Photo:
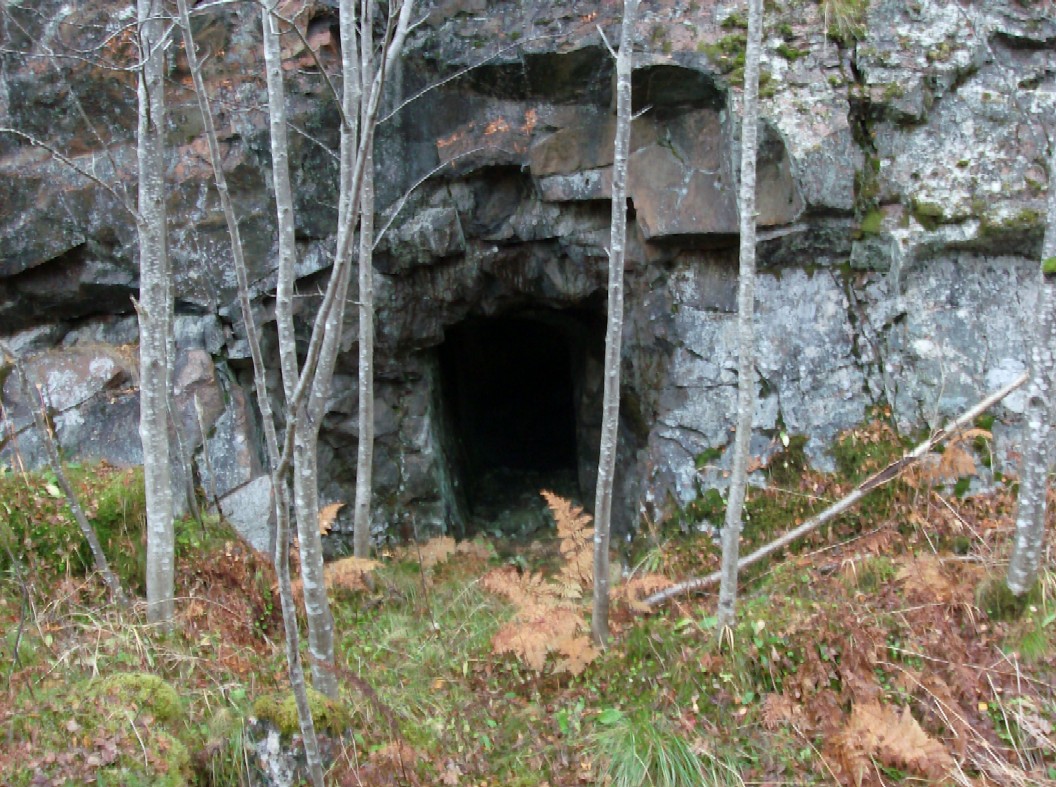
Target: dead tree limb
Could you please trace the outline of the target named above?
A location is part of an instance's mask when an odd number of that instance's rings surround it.
[[[921,460],[932,448],[950,438],[980,415],[1027,382],[1029,374],[1023,373],[1009,384],[981,400],[945,426],[940,429],[902,458],[892,463],[863,482],[849,494],[793,530],[742,558],[738,563],[739,572],[785,547],[856,505],[866,494],[896,478],[908,468]],[[645,599],[643,603],[649,607],[658,605],[675,597],[703,589],[719,583],[722,575],[720,570],[708,575],[687,580],[655,593]]]

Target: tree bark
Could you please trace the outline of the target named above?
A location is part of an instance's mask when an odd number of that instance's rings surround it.
[[[374,446],[374,314],[373,281],[374,212],[375,208],[373,137],[363,149],[364,162],[360,198],[360,236],[358,270],[358,424],[357,463],[353,543],[355,557],[369,558],[371,527],[372,469]],[[370,24],[364,24],[361,72],[365,75],[374,73]]]
[[[358,319],[359,323],[358,350],[358,430],[356,492],[354,514],[354,554],[358,557],[368,557],[370,550],[372,482],[372,469],[374,450],[374,311],[372,254],[374,239],[374,203],[373,144],[367,149],[361,200]]]
[[[762,0],[749,0],[748,35],[745,63],[742,115],[740,205],[740,249],[738,311],[738,391],[735,440],[725,519],[722,535],[722,575],[717,612],[719,636],[734,623],[737,591],[739,544],[747,479],[747,468],[756,396],[754,319],[756,238],[756,213],[755,209],[759,66],[762,28]]]
[[[140,434],[143,452],[147,516],[147,559],[146,576],[148,621],[170,627],[174,611],[174,510],[167,405],[171,384],[170,343],[173,304],[170,295],[170,275],[166,236],[164,136],[165,132],[164,57],[165,18],[162,0],[137,0],[137,23],[141,60],[138,79],[138,222],[140,277],[139,321],[140,339]]]
[[[631,113],[631,76],[633,68],[633,49],[638,0],[625,0],[619,50],[616,61],[616,126],[612,175],[608,297],[608,314],[604,366],[603,416],[595,504],[593,610],[591,630],[594,641],[600,648],[605,646],[608,636],[610,578],[609,557],[612,501],[618,438],[624,288],[623,284],[626,249],[627,197],[627,164],[630,141]]]
[[[316,450],[317,443],[307,431],[310,427],[302,423],[296,410],[295,394],[299,380],[293,302],[296,256],[293,198],[289,168],[289,154],[284,84],[276,4],[268,3],[262,10],[264,53],[266,65],[273,182],[277,216],[278,240],[278,268],[275,311],[278,335],[279,361],[287,411],[287,430],[294,430],[294,499],[301,564],[301,570],[313,683],[317,690],[330,697],[337,697],[338,685],[332,666],[334,659],[334,626],[324,579],[322,543],[318,525],[318,496]]]
[[[324,783],[322,762],[309,704],[303,667],[299,651],[299,636],[289,571],[289,504],[284,477],[280,477],[281,460],[274,416],[267,390],[267,380],[259,334],[253,313],[249,290],[248,273],[238,224],[223,170],[221,152],[194,42],[186,0],[177,0],[185,47],[206,135],[214,177],[230,237],[240,305],[253,364],[256,395],[261,414],[272,474],[271,479],[276,520],[275,561],[284,627],[289,678],[295,701],[309,775],[315,787],[322,787]]]
[[[1027,432],[1024,445],[1015,536],[1006,581],[1008,587],[1015,595],[1022,595],[1033,587],[1038,577],[1044,548],[1048,479],[1053,460],[1053,422],[1056,415],[1056,398],[1053,393],[1056,381],[1056,291],[1056,169],[1056,144],[1051,143],[1046,228],[1042,251],[1042,261],[1038,275],[1038,303],[1034,316],[1034,335],[1030,353],[1030,380],[1026,417]]]

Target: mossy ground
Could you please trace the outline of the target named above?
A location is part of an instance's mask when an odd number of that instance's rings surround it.
[[[956,755],[959,769],[950,783],[1044,784],[1056,778],[1056,747],[1043,731],[1056,724],[1055,577],[1050,572],[1030,597],[1012,604],[999,591],[1003,555],[1007,555],[1013,500],[1010,485],[964,500],[906,478],[877,491],[878,497],[745,577],[736,628],[720,643],[715,626],[713,595],[682,598],[646,616],[620,602],[613,607],[613,644],[576,678],[546,668],[539,674],[492,650],[492,638],[514,612],[481,586],[484,573],[512,561],[524,572],[555,565],[556,543],[545,538],[512,546],[484,541],[422,573],[412,551],[386,554],[369,591],[334,593],[341,696],[336,706],[316,700],[319,727],[339,753],[327,778],[334,784],[575,785],[600,782],[603,771],[617,784],[657,784],[664,767],[701,769],[700,784],[854,784],[840,741],[854,707],[870,701],[909,711],[928,736]],[[9,678],[0,697],[0,784],[250,785],[244,730],[250,718],[269,717],[288,733],[296,733],[269,567],[215,525],[184,524],[178,575],[179,615],[174,633],[162,636],[143,623],[141,606],[125,612],[108,606],[102,584],[69,568],[49,570],[51,559],[26,558],[0,576],[0,614],[6,634],[0,646]],[[745,552],[800,522],[900,455],[906,446],[879,420],[843,436],[834,451],[840,472],[826,476],[805,466],[802,441],[793,436],[763,471],[768,485],[749,492]],[[719,560],[711,535],[684,535],[676,524],[658,523],[649,551],[651,570],[676,578],[709,572]],[[927,783],[920,775],[879,761],[862,784]]]

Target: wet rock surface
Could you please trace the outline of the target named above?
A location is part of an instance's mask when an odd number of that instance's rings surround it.
[[[810,458],[825,465],[827,442],[884,403],[904,430],[939,423],[1023,368],[1047,188],[1045,125],[1055,106],[1056,26],[1040,3],[873,0],[856,33],[831,29],[816,3],[777,2],[766,23],[759,168],[758,403],[754,448],[764,452],[780,431],[807,434]],[[544,332],[604,321],[612,146],[612,64],[597,28],[614,40],[616,6],[507,1],[432,3],[391,86],[390,108],[434,85],[380,126],[378,144],[377,338],[376,535],[465,531],[477,526],[465,490],[492,487],[511,467],[467,470],[465,439],[443,359],[460,327],[475,320],[518,318]],[[616,521],[620,530],[686,503],[707,486],[723,484],[723,458],[699,471],[697,457],[730,444],[736,384],[735,331],[740,22],[727,2],[644,1],[638,32],[630,185],[623,407]],[[20,133],[0,132],[0,329],[28,358],[67,454],[139,462],[134,297],[138,286],[130,202],[134,195],[134,90],[127,74],[79,59],[50,60],[40,55],[89,45],[120,23],[125,6],[107,0],[86,11],[48,0],[34,9],[13,4],[0,22],[0,125]],[[175,89],[170,97],[169,212],[179,329],[175,405],[189,463],[208,495],[241,510],[240,493],[261,500],[262,452],[228,242],[192,97]],[[198,36],[215,54],[211,76],[227,173],[246,245],[257,314],[269,333],[276,255],[257,9],[228,3],[196,20]],[[287,50],[292,139],[299,244],[297,321],[306,337],[328,269],[336,231],[336,166],[317,144],[336,145],[339,123],[326,87],[302,46]],[[356,318],[350,310],[322,439],[323,502],[353,499],[356,447]],[[600,415],[602,329],[568,341],[572,426],[571,492],[590,503]],[[9,374],[4,383],[3,458],[41,461],[25,404]],[[1001,457],[1015,449],[1018,406],[1014,398],[999,409]],[[522,489],[485,516],[529,509]],[[325,2],[304,2],[303,23],[332,12]],[[168,67],[174,84],[188,77],[176,45]],[[108,57],[129,62],[132,44],[118,37]],[[337,68],[337,53],[325,46],[317,53],[325,68]],[[547,380],[529,383],[533,396],[546,396]],[[334,531],[351,525],[348,505]]]

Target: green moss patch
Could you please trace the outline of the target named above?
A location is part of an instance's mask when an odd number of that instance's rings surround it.
[[[283,736],[292,736],[300,731],[299,719],[294,695],[290,692],[283,694],[271,694],[260,697],[254,702],[252,712],[258,719],[272,723]],[[345,706],[310,688],[308,688],[308,699],[316,731],[338,736],[344,734],[351,726],[351,715]]]
[[[156,675],[148,673],[120,673],[108,677],[101,683],[100,696],[103,701],[116,703],[135,708],[139,711],[149,713],[156,719],[163,722],[175,721],[183,715],[183,711],[179,696],[171,685]]]

